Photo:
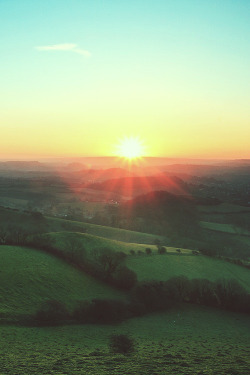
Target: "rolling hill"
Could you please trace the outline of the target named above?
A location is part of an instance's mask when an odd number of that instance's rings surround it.
[[[123,293],[116,290],[99,282],[93,278],[80,272],[71,266],[57,258],[37,250],[29,248],[14,246],[0,246],[0,262],[1,266],[0,279],[0,317],[2,321],[14,318],[20,315],[34,313],[40,304],[48,299],[56,299],[64,303],[68,308],[72,310],[78,301],[81,300],[96,298],[122,298]]]
[[[134,177],[116,178],[110,179],[100,183],[94,183],[89,185],[88,188],[94,189],[114,192],[118,193],[123,196],[127,196],[132,197],[150,192],[156,190],[165,190],[172,193],[179,194],[187,194],[188,192],[186,184],[179,178],[174,176],[169,176],[163,173],[161,173],[154,176]]]

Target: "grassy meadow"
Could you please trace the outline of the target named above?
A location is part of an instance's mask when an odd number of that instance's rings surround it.
[[[1,297],[0,312],[1,321],[11,320],[13,318],[17,318],[21,315],[33,313],[40,307],[41,303],[49,299],[56,299],[65,304],[69,310],[73,309],[79,300],[88,300],[94,298],[122,298],[123,294],[112,288],[81,272],[59,259],[55,257],[37,250],[29,248],[14,246],[0,246],[0,262],[1,266],[0,279],[0,293]]]
[[[166,238],[163,236],[154,235],[146,233],[139,232],[118,228],[111,227],[88,223],[84,222],[84,223],[76,221],[66,220],[58,218],[46,217],[50,227],[55,231],[59,231],[63,228],[69,231],[78,232],[85,231],[89,234],[110,239],[116,240],[124,242],[129,242],[143,244],[153,244],[155,239],[160,239],[164,243],[166,242]]]
[[[110,286],[90,276],[57,257],[31,247],[2,245],[0,249],[0,293],[1,297],[0,310],[0,342],[1,346],[0,367],[0,374],[21,375],[43,374],[60,375],[65,374],[72,375],[76,374],[99,375],[104,374],[145,375],[185,374],[232,375],[248,375],[250,366],[249,356],[250,322],[248,315],[188,304],[180,304],[163,313],[150,314],[126,320],[112,325],[90,324],[75,325],[71,324],[52,327],[27,327],[18,325],[18,319],[35,312],[47,299],[55,299],[63,303],[71,312],[80,301],[97,298],[104,299],[127,300],[127,293]],[[194,246],[184,247],[166,246],[167,253],[160,255],[154,243],[156,238],[166,245],[169,241],[164,237],[98,225],[50,217],[46,217],[39,221],[39,232],[46,239],[51,240],[54,246],[64,253],[71,252],[70,243],[76,241],[80,244],[77,250],[80,254],[82,246],[90,257],[95,249],[108,248],[116,252],[122,252],[127,255],[125,262],[128,268],[135,272],[139,281],[148,281],[152,280],[165,281],[174,276],[185,276],[190,279],[203,278],[213,281],[221,278],[228,279],[236,279],[249,293],[250,289],[250,270],[217,258],[193,254]],[[109,338],[113,333],[130,335],[136,342],[136,351],[130,355],[114,354],[109,351]],[[0,208],[0,218],[14,224],[21,223],[24,230],[34,232],[38,225],[29,214]],[[225,224],[216,231],[211,227],[219,223],[206,222],[208,233],[229,238],[239,237],[248,245],[249,237],[237,235],[227,230],[229,224]],[[151,248],[152,254],[146,254],[146,248]]]
[[[102,325],[65,326],[55,327],[31,328],[12,326],[1,327],[0,334],[0,340],[2,344],[0,362],[1,374],[58,375],[66,374],[99,375],[105,374],[120,375],[150,375],[154,374],[161,375],[186,374],[199,375],[203,374],[212,375],[249,375],[250,361],[249,355],[250,347],[249,341],[250,323],[248,316],[186,305],[161,314],[152,314],[144,317],[132,319],[124,322],[118,326]],[[112,354],[109,350],[109,336],[114,333],[127,334],[134,338],[136,345],[136,351],[130,355]]]
[[[250,274],[249,270],[242,267],[222,260],[200,255],[194,255],[190,252],[179,254],[174,252],[169,254],[161,255],[156,254],[151,256],[130,256],[127,260],[127,264],[129,268],[136,272],[139,281],[154,280],[163,281],[173,277],[182,275],[190,279],[203,278],[213,281],[221,278],[228,279],[237,279],[242,286],[250,292]]]

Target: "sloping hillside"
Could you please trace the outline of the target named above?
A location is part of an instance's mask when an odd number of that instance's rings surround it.
[[[25,314],[33,312],[39,307],[42,302],[48,299],[56,299],[66,304],[69,309],[73,308],[77,301],[86,299],[99,298],[121,298],[123,294],[97,281],[91,277],[80,272],[66,263],[57,258],[34,249],[14,246],[0,246],[0,294],[1,298],[0,303],[0,316],[10,318],[19,314]]]
[[[190,279],[199,278],[205,278],[212,281],[222,278],[227,279],[237,279],[242,286],[247,290],[250,291],[250,271],[247,269],[242,267],[222,260],[201,255],[195,255],[182,253],[178,254],[172,254],[144,256],[130,256],[127,260],[127,266],[136,273],[139,281],[152,280],[158,280],[163,281],[175,276],[185,276]]]

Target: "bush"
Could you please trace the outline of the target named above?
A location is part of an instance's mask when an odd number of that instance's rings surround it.
[[[165,247],[164,246],[160,246],[159,248],[158,246],[158,254],[166,254],[167,251]]]
[[[135,251],[134,250],[130,250],[130,254],[133,255],[135,255]]]
[[[146,248],[145,250],[146,254],[150,255],[151,253],[152,255],[152,251],[151,248]]]
[[[126,335],[122,334],[118,335],[119,334],[115,334],[111,336],[110,335],[110,340],[109,345],[110,351],[114,353],[129,354],[135,351],[135,344],[134,339]]]

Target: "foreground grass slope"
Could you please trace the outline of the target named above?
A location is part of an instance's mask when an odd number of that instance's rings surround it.
[[[36,250],[28,248],[13,246],[0,246],[0,262],[1,266],[0,279],[0,316],[9,318],[21,314],[32,313],[39,307],[41,303],[48,299],[56,299],[66,304],[69,309],[73,309],[78,300],[97,298],[121,298],[122,293],[115,290],[97,281],[91,277],[80,272],[66,263],[57,258]]]
[[[189,374],[196,375],[206,374],[211,375],[249,375],[250,362],[249,353],[249,343],[250,321],[248,316],[205,308],[199,308],[185,305],[162,314],[154,314],[129,320],[117,326],[102,325],[66,326],[47,328],[1,327],[0,341],[5,343],[1,348],[0,367],[3,374],[25,374],[34,375],[38,374],[107,375],[112,374],[137,375],[141,374],[150,375],[154,374],[165,375],[185,375]],[[128,356],[110,353],[108,349],[109,336],[114,333],[131,335],[136,341],[136,352]]]

